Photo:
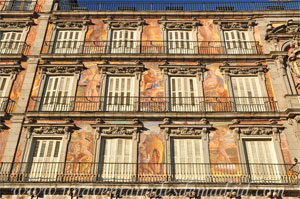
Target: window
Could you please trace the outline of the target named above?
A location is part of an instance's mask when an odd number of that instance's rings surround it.
[[[249,139],[244,139],[243,145],[244,144],[246,160],[248,164],[249,170],[249,172],[251,176],[251,180],[255,182],[268,181],[280,182],[280,175],[278,161],[275,154],[276,154],[274,147],[274,145],[271,139],[255,139],[257,140]]]
[[[106,110],[109,111],[133,111],[134,109],[134,95],[135,87],[134,83],[135,81],[135,77],[125,77],[109,76],[107,82],[108,80],[108,86],[106,94]]]
[[[170,85],[171,107],[172,111],[195,111],[200,110],[198,93],[197,82],[196,77],[170,77]]]
[[[60,139],[53,139],[45,138],[41,139],[37,138],[33,140],[33,141],[31,153],[32,154],[30,160],[29,159],[30,165],[29,181],[34,181],[38,180],[40,181],[55,180],[56,178],[57,172],[59,168],[59,161],[60,157],[61,145],[62,140]]]
[[[192,40],[192,31],[168,31],[168,52],[171,54],[194,54],[196,51],[197,44],[196,42]]]
[[[32,10],[33,7],[32,6],[33,3],[32,0],[16,0],[12,1],[12,3],[11,10],[16,11],[27,11]]]
[[[235,107],[237,111],[262,111],[267,109],[268,107],[265,106],[264,101],[262,97],[262,93],[259,82],[258,77],[231,77],[233,92],[234,99],[235,103]]]
[[[202,143],[201,139],[181,139],[177,138],[172,140],[171,144],[172,158],[171,162],[172,160],[173,169],[172,173],[174,174],[175,179],[180,180],[187,180],[185,181],[194,180],[199,180],[203,179],[206,168],[205,169],[204,158]]]
[[[226,50],[228,54],[251,54],[252,52],[251,46],[249,42],[248,33],[247,31],[232,30],[230,31],[224,31],[224,36],[225,40]]]
[[[23,45],[21,42],[22,38],[22,32],[17,32],[0,32],[0,54],[18,54],[22,52],[23,48],[22,49]]]
[[[81,39],[81,32],[83,31],[65,30],[59,30],[56,35],[53,52],[56,53],[79,53],[81,52],[83,45],[80,41]]]
[[[0,76],[0,111],[4,111],[6,107],[8,101],[7,96],[7,92],[10,76]]]
[[[71,109],[72,105],[71,101],[73,100],[72,95],[74,77],[72,76],[48,76],[46,82],[44,93],[42,97],[42,103],[40,109],[44,111],[67,111]]]
[[[111,46],[111,53],[138,53],[139,42],[137,38],[137,36],[138,32],[135,30],[114,30],[112,31]]]
[[[101,177],[106,180],[113,179],[115,180],[113,181],[122,181],[131,180],[133,172],[133,165],[132,167],[133,160],[133,156],[132,147],[133,143],[132,139],[120,138],[106,138],[102,140],[101,148],[102,146],[101,153],[102,154],[101,161]]]

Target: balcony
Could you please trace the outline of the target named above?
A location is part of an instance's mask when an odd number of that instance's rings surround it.
[[[10,99],[7,97],[0,97],[0,116],[4,116],[6,112],[7,113],[12,113],[15,109],[16,102],[15,101]]]
[[[86,41],[82,42],[76,41],[61,41],[57,42],[47,41],[43,44],[42,54],[52,54],[63,55],[67,54],[74,55],[107,54],[130,54],[153,55],[164,54],[173,55],[219,55],[223,54],[240,55],[252,55],[263,54],[262,48],[259,44],[259,42],[253,41],[232,41],[228,42],[222,41],[117,41],[113,42],[109,41]]]
[[[163,97],[92,97],[31,97],[32,108],[29,108],[28,111],[33,112],[152,112],[154,113],[177,112],[191,113],[208,112],[278,112],[277,108],[277,104],[272,97],[229,97],[173,97],[169,98]]]
[[[194,183],[217,184],[225,184],[229,183],[238,184],[296,184],[300,184],[299,166],[290,164],[262,164],[232,163],[182,163],[178,164],[158,163],[103,163],[65,162],[43,162],[39,163],[23,162],[17,163],[0,163],[0,182],[5,183],[31,183],[35,182],[54,183],[80,183],[84,182],[89,183],[103,183],[107,182],[130,183]]]
[[[27,1],[11,0],[9,1],[5,0],[0,2],[0,11],[34,11],[36,5],[36,1]]]
[[[30,48],[29,44],[28,46],[25,42],[4,42],[0,41],[0,59],[4,59],[21,58],[23,54],[24,55],[28,54]]]
[[[72,12],[93,11],[143,11],[162,11],[166,12],[171,11],[175,12],[178,11],[217,11],[215,12],[224,11],[259,11],[282,10],[299,10],[300,6],[300,1],[265,1],[257,2],[259,1],[245,2],[210,2],[188,3],[136,3],[120,2],[114,3],[102,1],[77,1],[77,3],[70,3],[63,0],[59,2],[58,9],[60,11]]]

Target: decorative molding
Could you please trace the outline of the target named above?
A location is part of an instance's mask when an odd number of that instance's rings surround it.
[[[286,22],[286,23],[282,25],[274,28],[272,23],[267,24],[267,28],[266,33],[265,40],[269,41],[274,40],[285,40],[294,38],[295,35],[300,35],[300,21],[294,21],[291,19]],[[278,23],[277,21],[276,23]]]
[[[101,135],[110,136],[132,136],[134,140],[135,140],[139,139],[139,135],[143,127],[143,124],[140,123],[135,120],[134,119],[133,124],[105,124],[101,119],[101,123],[99,122],[95,124],[91,124],[92,128],[96,129],[96,132],[95,137],[97,141],[101,136]]]
[[[205,65],[200,64],[198,65],[169,65],[163,64],[165,65],[159,65],[159,67],[163,72],[163,74],[168,75],[195,75],[204,73],[206,70]]]
[[[241,135],[244,136],[274,136],[276,140],[279,139],[279,134],[283,131],[285,127],[281,124],[277,124],[277,122],[271,119],[269,124],[254,123],[256,124],[247,124],[243,123],[242,125],[239,121],[233,121],[233,124],[229,125],[229,129],[231,129],[236,135],[239,140]]]
[[[191,19],[193,20],[165,20],[167,19],[158,20],[158,23],[162,25],[162,27],[163,31],[168,30],[197,30],[197,27],[202,25],[201,24],[196,18]]]
[[[33,135],[41,135],[45,136],[54,135],[63,135],[64,139],[70,140],[70,136],[73,131],[78,129],[74,123],[69,121],[68,121],[65,123],[37,123],[36,121],[32,120],[27,123],[23,125],[25,127],[26,131],[26,139],[32,138],[30,137]]]
[[[252,29],[256,24],[255,22],[250,20],[251,21],[245,20],[241,21],[235,20],[214,20],[214,22],[212,23],[219,25],[219,28],[224,31],[233,30],[247,31],[248,29]]]
[[[61,30],[86,30],[88,25],[91,24],[91,21],[86,19],[81,19],[83,20],[51,20],[52,24],[56,25],[55,28]]]
[[[22,30],[27,29],[29,30],[30,26],[35,25],[34,21],[30,19],[26,19],[28,20],[21,20],[17,21],[11,20],[7,21],[9,20],[0,20],[0,31],[18,30]]]
[[[78,74],[83,70],[86,69],[82,63],[77,63],[79,64],[63,64],[65,65],[59,64],[47,64],[39,65],[40,69],[41,69],[40,73],[43,74]]]
[[[227,63],[227,62],[223,62],[225,63],[219,67],[221,72],[225,74],[232,75],[242,75],[249,74],[249,75],[253,74],[257,74],[261,72],[262,73],[266,73],[268,70],[266,65],[262,65],[259,61],[256,65],[235,65],[233,66]]]
[[[21,71],[23,70],[23,69],[20,64],[16,64],[12,65],[8,64],[1,64],[0,67],[0,75],[6,76],[10,75],[14,74],[13,75],[17,74]]]
[[[130,30],[142,30],[143,26],[146,25],[147,25],[144,19],[143,21],[141,18],[136,20],[114,20],[111,18],[107,20],[103,20],[104,23],[107,24],[109,30],[112,29],[117,30],[121,30],[125,29]]]
[[[142,72],[146,71],[147,70],[142,63],[138,62],[136,63],[138,64],[111,64],[111,65],[108,63],[100,64],[99,63],[98,68],[101,74],[106,75],[124,75],[129,76],[127,75],[137,76],[135,77],[139,80],[141,77]]]
[[[0,121],[0,133],[8,129],[9,129],[4,123],[4,121]]]
[[[210,129],[212,129],[212,125],[205,119],[201,119],[203,120],[200,120],[200,124],[175,124],[173,123],[165,124],[165,121],[164,123],[159,125],[162,130],[165,134],[166,138],[166,140],[169,140],[170,136],[197,136],[202,138],[205,140],[209,139],[208,138],[208,134]]]

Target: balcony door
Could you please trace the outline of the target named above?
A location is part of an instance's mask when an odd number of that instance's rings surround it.
[[[53,53],[72,54],[80,53],[81,52],[83,47],[83,43],[81,41],[80,43],[81,35],[81,31],[67,30],[59,30],[57,33],[53,48]]]
[[[204,164],[204,157],[202,143],[201,139],[188,139],[184,138],[180,139],[173,138],[171,143],[172,159],[172,175],[175,179],[175,180],[191,182],[192,181],[204,181],[208,173],[209,169],[209,165]]]
[[[197,83],[196,77],[170,77],[170,97],[170,108],[172,111],[187,112],[191,112],[200,111],[200,100],[198,96],[198,92]]]
[[[251,181],[255,183],[255,182],[260,183],[264,182],[267,183],[279,183],[281,182],[280,173],[282,174],[283,170],[281,171],[275,154],[276,154],[274,146],[272,140],[251,140],[245,139],[244,142],[244,147],[246,151],[246,160],[248,164],[249,173],[251,178]]]
[[[234,107],[232,107],[234,110],[242,112],[253,112],[251,111],[257,112],[266,111],[268,107],[268,103],[266,106],[262,97],[262,93],[258,77],[231,77],[234,98],[232,103],[230,104],[234,104]]]
[[[22,53],[23,45],[21,42],[22,36],[22,32],[0,32],[0,54],[20,54]]]
[[[231,54],[250,54],[254,53],[251,45],[249,42],[248,32],[244,31],[233,30],[231,31],[224,31],[225,45],[226,49],[226,53]]]
[[[133,111],[134,109],[134,102],[138,99],[135,99],[134,94],[135,87],[134,83],[135,77],[127,77],[123,76],[115,77],[110,76],[109,78],[108,76],[108,85],[106,95],[106,111]]]
[[[196,52],[197,44],[195,41],[191,41],[192,39],[192,31],[168,31],[168,52],[171,54],[195,54]]]
[[[139,49],[139,41],[137,41],[137,36],[138,32],[135,30],[113,30],[112,34],[111,43],[111,53],[138,53]]]
[[[48,76],[47,79],[45,87],[44,95],[42,96],[42,100],[40,105],[40,109],[43,111],[68,111],[72,109],[74,100],[74,97],[71,96],[73,88],[73,76]]]
[[[6,96],[7,94],[8,84],[10,76],[0,76],[0,111],[5,111],[6,106],[8,102],[8,96]]]
[[[55,181],[57,177],[57,173],[59,168],[64,165],[60,165],[59,161],[61,148],[61,142],[63,142],[59,139],[34,139],[33,142],[31,156],[31,160],[28,164],[29,174],[29,180],[32,181]]]
[[[100,168],[101,178],[104,181],[111,181],[115,182],[130,181],[134,177],[135,173],[133,169],[134,168],[132,163],[133,161],[132,143],[133,145],[132,139],[118,138],[103,138],[101,146],[101,159],[100,157],[101,164]]]

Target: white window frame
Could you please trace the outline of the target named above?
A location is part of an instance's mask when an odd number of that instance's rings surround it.
[[[107,40],[106,47],[106,52],[109,53],[119,53],[124,54],[139,53],[141,49],[141,40],[143,28],[144,25],[146,25],[145,20],[141,19],[125,20],[115,20],[111,18],[107,20],[103,20],[104,24],[106,24],[106,42]],[[125,40],[125,36],[126,32],[135,32],[135,34],[134,38],[130,38],[132,34],[128,34],[129,38]],[[120,37],[122,33],[122,38],[115,38],[114,32],[119,32]]]
[[[106,181],[132,181],[136,176],[138,156],[138,147],[140,138],[140,134],[142,130],[143,125],[139,122],[134,121],[133,124],[106,124],[101,119],[98,123],[90,125],[95,129],[95,150],[94,154],[95,172],[101,175],[100,179]],[[131,160],[132,160],[131,164],[126,164],[120,166],[126,169],[119,174],[116,174],[111,168],[103,166],[103,159],[102,157],[104,148],[103,145],[105,139],[131,139],[131,148],[128,149],[132,152]],[[115,168],[113,163],[111,166]],[[128,165],[128,167],[125,166]]]
[[[22,34],[24,34],[20,31],[1,31],[0,34],[0,54],[21,54],[24,46],[25,45],[21,42],[23,41]]]
[[[75,129],[79,129],[73,123],[68,120],[66,123],[57,123],[53,124],[43,123],[36,123],[36,121],[29,122],[24,124],[25,132],[25,141],[24,148],[21,161],[29,164],[23,166],[21,169],[29,174],[28,179],[30,181],[56,181],[59,174],[63,174],[63,164],[66,159],[68,147],[72,133]],[[57,161],[62,165],[58,166],[54,166],[54,175],[48,175],[40,173],[39,174],[31,173],[32,167],[37,168],[36,165],[31,162],[34,149],[34,143],[36,139],[54,139],[61,140],[59,157]]]
[[[163,35],[164,50],[166,53],[173,54],[197,54],[198,52],[198,26],[201,26],[200,22],[193,18],[192,20],[169,20],[163,19],[158,21],[159,25],[160,24]],[[183,41],[186,36],[180,34],[188,32],[189,32],[189,41]],[[178,39],[174,38],[172,38],[170,38],[170,33],[174,31],[174,36],[175,38],[176,33],[178,34]],[[171,43],[174,43],[178,48],[173,49]]]
[[[109,63],[105,63],[98,66],[101,76],[100,78],[101,82],[100,91],[102,98],[101,98],[100,107],[101,110],[118,111],[132,111],[137,110],[138,106],[137,108],[140,92],[140,84],[142,73],[145,69],[143,64],[139,63],[135,65],[126,65],[122,64],[118,65],[110,65]],[[109,102],[109,90],[108,90],[110,85],[109,82],[110,78],[118,78],[116,77],[125,78],[123,79],[130,78],[131,80],[131,89],[133,89],[134,90],[129,93],[134,96],[129,100],[129,104],[123,102],[125,102],[126,101],[121,102],[124,103],[117,106],[114,104],[110,105]],[[122,101],[118,100],[117,99],[117,103]],[[114,99],[111,100],[114,101]],[[133,72],[128,72],[131,71]]]
[[[202,119],[199,124],[194,125],[188,124],[183,125],[181,124],[176,124],[169,122],[165,122],[159,125],[162,133],[164,133],[166,141],[165,146],[166,156],[165,160],[167,164],[171,163],[171,168],[166,171],[172,172],[167,174],[169,176],[178,180],[190,182],[194,181],[201,182],[206,182],[208,177],[210,176],[210,169],[209,162],[210,164],[209,151],[209,136],[208,138],[209,131],[212,127],[206,119]],[[200,139],[201,145],[201,149],[203,156],[203,161],[201,165],[199,163],[201,171],[196,171],[196,174],[192,175],[191,173],[177,172],[176,169],[184,169],[186,172],[186,168],[183,168],[178,165],[174,165],[172,158],[173,154],[172,149],[172,139]]]
[[[68,100],[62,102],[64,103],[59,106],[58,107],[56,103],[51,103],[56,106],[49,105],[51,106],[46,106],[50,109],[47,111],[68,111],[72,110],[73,106],[71,104],[72,97],[76,98],[75,97],[76,92],[79,78],[80,76],[80,72],[84,69],[84,65],[80,64],[68,65],[50,65],[44,64],[46,65],[39,65],[40,71],[40,80],[39,89],[36,97],[38,99],[35,103],[35,110],[43,110],[44,96],[45,91],[46,93],[48,77],[55,76],[66,77],[66,76],[74,78],[70,84],[72,86]],[[70,104],[72,106],[66,106],[66,104]],[[72,72],[67,72],[70,71]]]
[[[253,48],[249,42],[249,35],[248,31],[232,30],[225,30],[227,31],[223,31],[226,51],[227,54],[252,54],[253,52]]]
[[[235,121],[234,124],[229,125],[229,127],[235,135],[235,138],[238,148],[239,163],[246,164],[247,168],[243,169],[244,170],[246,169],[247,175],[250,176],[253,183],[260,183],[268,181],[270,183],[283,183],[281,178],[280,173],[285,175],[286,169],[279,165],[284,164],[283,153],[282,155],[280,140],[280,134],[284,129],[283,125],[279,124],[276,122],[272,122],[272,120],[270,124],[263,124],[259,123],[255,124],[240,124],[240,121]],[[244,142],[249,140],[258,141],[263,141],[267,140],[270,141],[270,146],[272,146],[274,151],[273,154],[275,156],[274,160],[277,161],[274,165],[270,165],[269,167],[265,166],[259,166],[266,168],[254,169],[255,166],[248,163],[247,156],[247,150],[245,146]],[[266,169],[270,172],[272,169],[269,168],[272,166],[274,166],[274,170],[271,173],[274,175],[264,175],[263,177],[264,179],[261,178],[263,173],[261,169]],[[258,170],[258,173],[254,173]],[[241,165],[244,167],[246,165]]]
[[[52,52],[54,53],[61,54],[74,54],[81,53],[83,49],[83,44],[82,35],[81,37],[82,31],[80,30],[58,30],[57,29],[55,38]]]

